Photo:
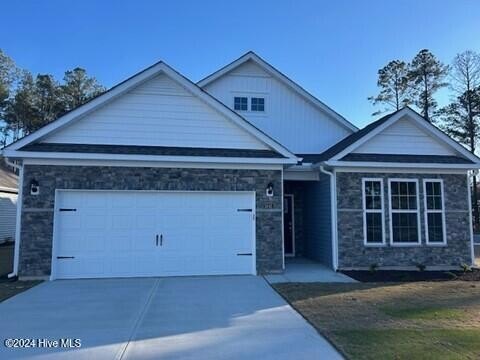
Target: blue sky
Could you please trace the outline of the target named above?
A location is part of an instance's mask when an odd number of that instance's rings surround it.
[[[480,52],[480,0],[428,0],[364,1],[346,0],[324,1],[207,1],[142,1],[90,1],[33,1],[4,1],[0,15],[0,47],[16,61],[18,65],[35,73],[51,73],[60,79],[65,70],[80,66],[85,68],[103,84],[109,87],[158,60],[162,59],[195,82],[251,49],[355,124],[362,126],[374,119],[371,114],[375,109],[366,98],[376,93],[377,70],[392,59],[410,60],[421,48],[428,48],[444,62],[450,63],[456,53],[469,49]],[[448,100],[447,92],[443,91],[438,100],[442,103]]]

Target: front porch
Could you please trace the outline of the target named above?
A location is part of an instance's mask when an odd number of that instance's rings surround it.
[[[330,195],[330,180],[327,175],[321,174],[316,180],[302,181],[284,181],[284,251],[286,260],[294,260],[299,258],[304,262],[310,260],[315,263],[328,269],[333,269],[332,233]],[[290,264],[296,264],[296,261],[286,261]]]
[[[337,272],[326,266],[320,263],[304,258],[296,257],[298,258],[286,258],[285,265],[285,270],[283,274],[266,275],[265,277],[268,282],[273,284],[276,283],[294,282],[303,283],[313,282],[332,283],[348,283],[357,282],[357,281],[341,273]]]

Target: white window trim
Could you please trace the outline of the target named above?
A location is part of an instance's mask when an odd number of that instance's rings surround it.
[[[382,178],[362,178],[362,200],[363,222],[364,246],[371,247],[377,247],[386,245],[385,238],[385,222],[384,199],[384,187]],[[374,243],[367,243],[367,225],[366,223],[367,213],[381,213],[382,233],[382,242]],[[365,183],[371,181],[380,182],[381,190],[381,209],[366,209],[365,192]]]
[[[233,104],[232,108],[234,111],[245,112],[249,112],[249,108],[250,100],[248,96],[240,95],[234,95],[233,98]],[[244,110],[239,109],[235,109],[235,99],[237,98],[246,98],[247,100],[247,108]]]
[[[404,247],[421,246],[421,222],[420,211],[419,188],[419,179],[403,178],[388,178],[388,184],[389,222],[390,245],[393,247]],[[416,212],[417,216],[417,224],[418,240],[417,242],[401,243],[395,243],[393,240],[393,223],[392,214],[393,212],[398,213],[412,213]],[[411,182],[416,183],[416,194],[417,208],[415,211],[411,210],[392,210],[391,187],[391,182]]]
[[[444,186],[443,179],[423,179],[424,208],[424,214],[425,232],[426,244],[430,246],[447,246],[446,235],[446,225],[445,214],[444,191]],[[442,217],[442,232],[443,242],[430,242],[428,232],[428,213],[441,213]],[[441,196],[442,210],[432,210],[427,208],[427,198],[426,183],[429,182],[440,183]]]
[[[264,96],[257,95],[255,96],[251,96],[249,99],[250,109],[248,110],[252,113],[259,114],[264,114],[266,113],[267,105],[266,97]],[[263,104],[264,109],[262,111],[258,110],[252,110],[253,105],[252,102],[252,101],[254,98],[259,99],[263,99],[264,103]]]

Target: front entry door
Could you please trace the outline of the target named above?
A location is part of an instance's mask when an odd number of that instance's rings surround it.
[[[284,252],[286,256],[295,256],[294,230],[294,196],[291,194],[285,194],[284,197]]]

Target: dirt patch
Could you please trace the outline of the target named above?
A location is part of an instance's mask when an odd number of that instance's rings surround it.
[[[0,278],[0,302],[1,302],[7,299],[27,290],[37,285],[43,281],[14,281],[4,278]]]
[[[374,283],[383,282],[407,282],[430,281],[480,281],[480,269],[475,268],[468,271],[408,271],[388,270],[366,271],[342,271],[344,274],[361,282],[376,282]]]

